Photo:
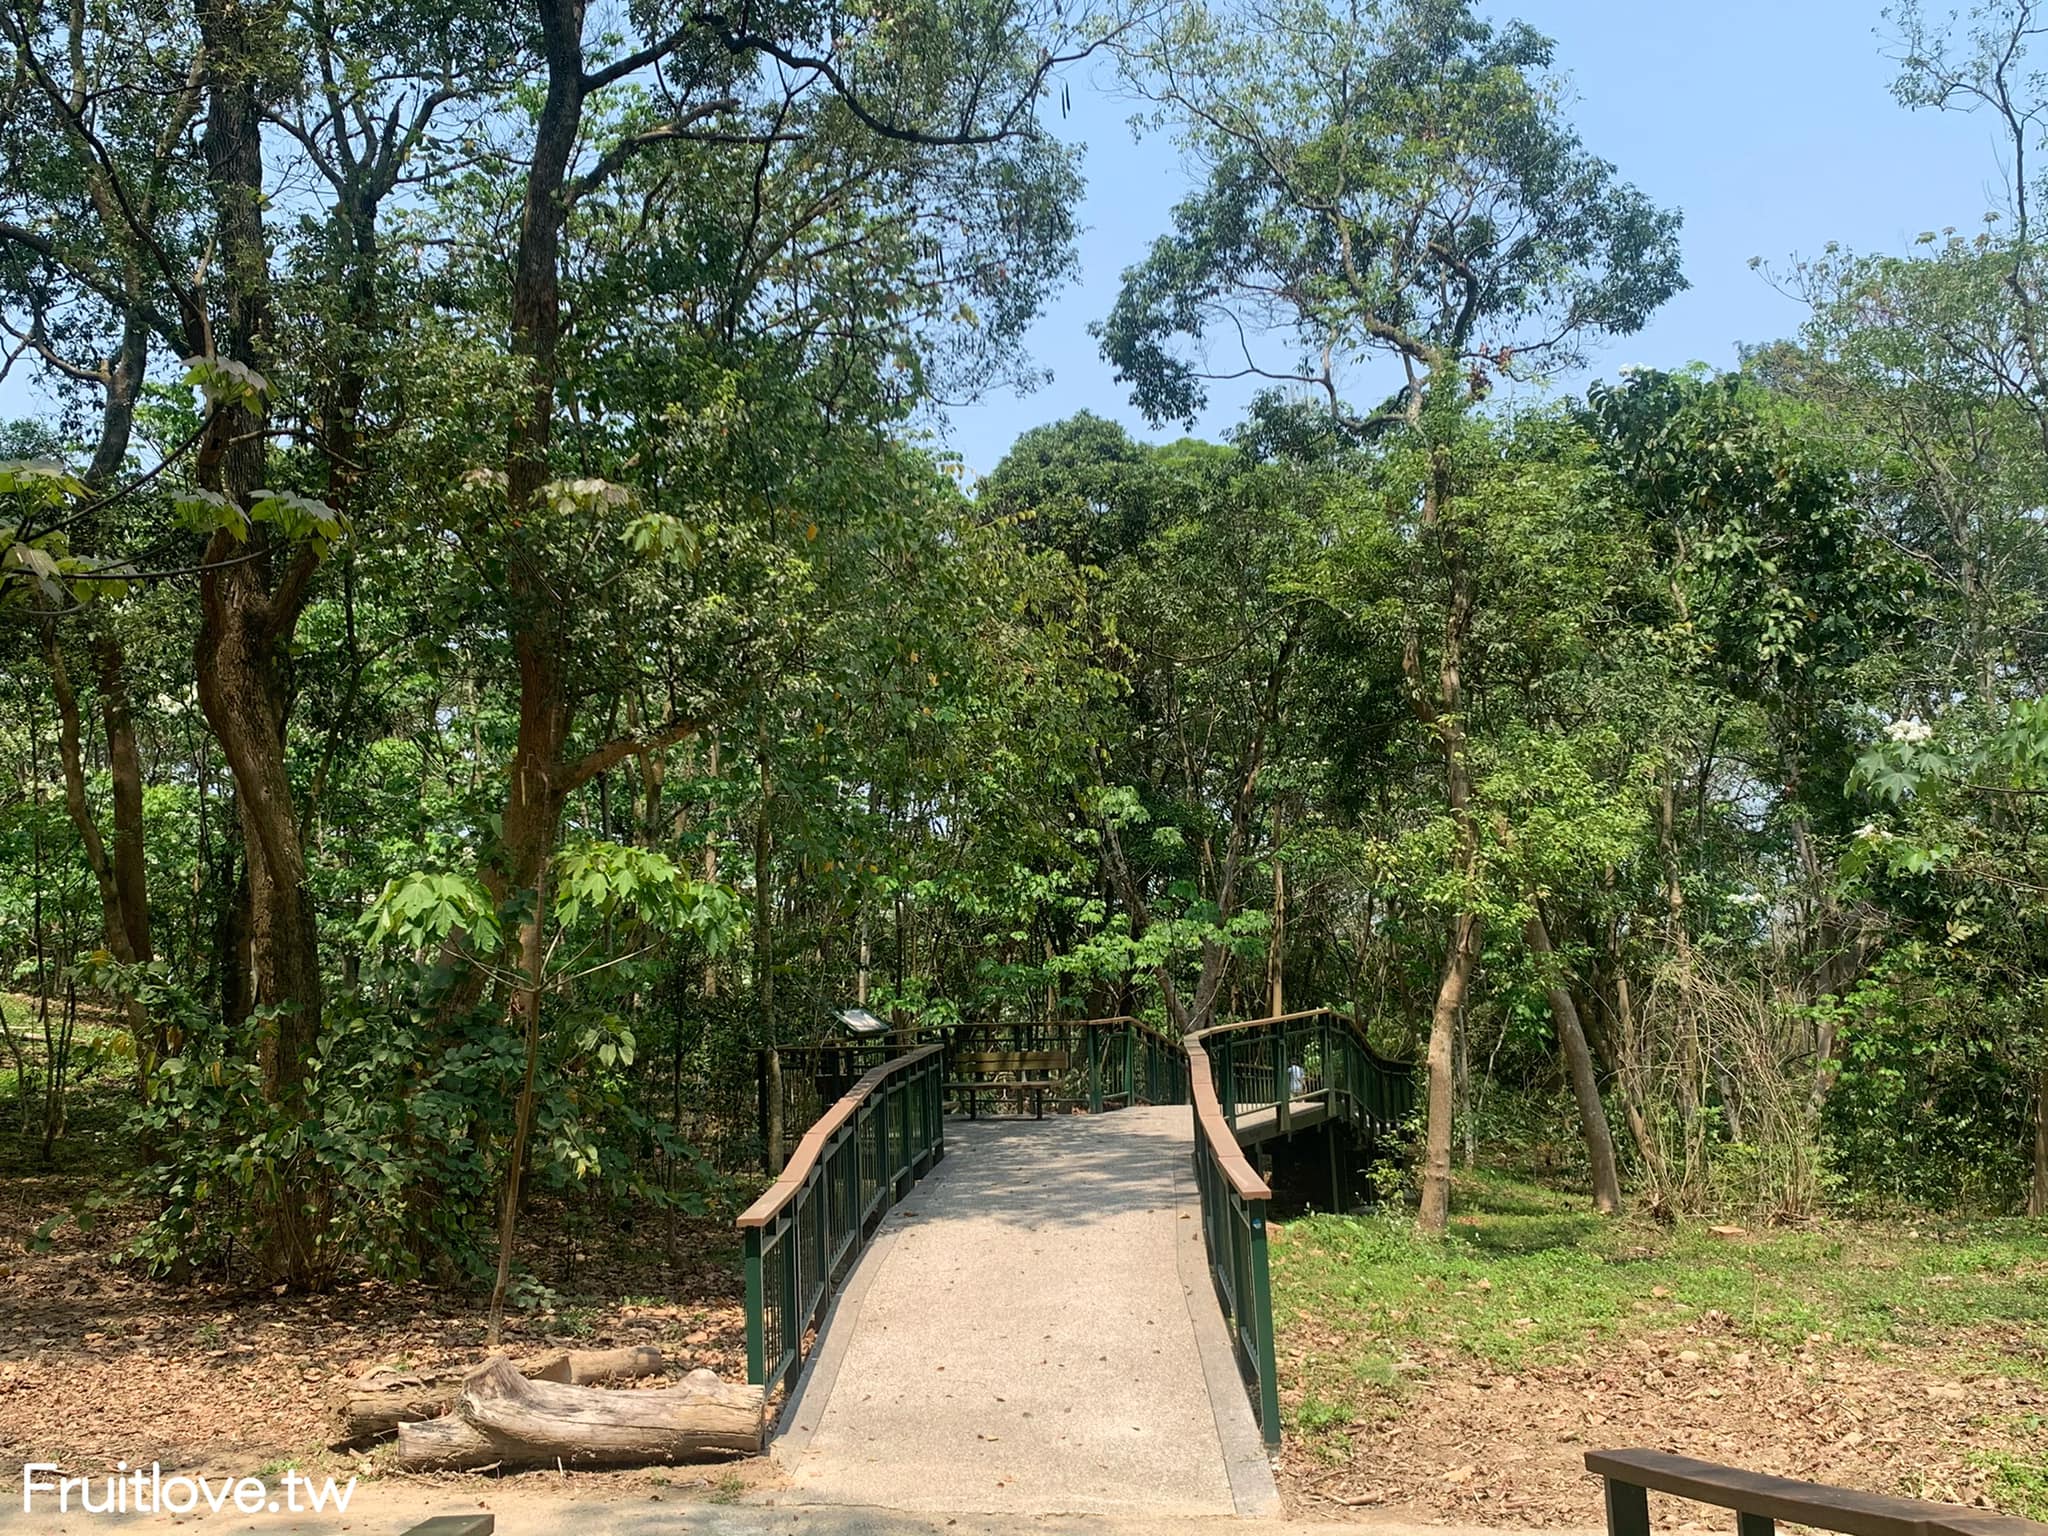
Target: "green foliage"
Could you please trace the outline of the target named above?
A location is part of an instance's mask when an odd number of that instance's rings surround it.
[[[2044,999],[2038,981],[2011,987],[1985,969],[1968,947],[1916,939],[1902,945],[1836,1004],[1841,1014],[1842,1065],[1827,1100],[1823,1123],[1831,1164],[1846,1194],[1899,1205],[2000,1211],[2010,1209],[2027,1184],[2034,1083],[2024,1064],[2037,1049]]]
[[[1153,421],[1191,418],[1203,400],[1202,339],[1219,328],[1229,338],[1222,370],[1235,375],[1246,335],[1276,328],[1295,344],[1294,354],[1250,365],[1259,376],[1336,390],[1335,359],[1391,352],[1426,370],[1472,377],[1480,394],[1490,374],[1567,364],[1590,336],[1631,333],[1680,288],[1676,215],[1657,208],[1585,147],[1563,116],[1551,42],[1520,22],[1494,28],[1464,0],[1383,0],[1347,9],[1312,0],[1280,0],[1245,12],[1190,5],[1170,11],[1133,49],[1131,83],[1158,105],[1152,124],[1172,130],[1207,172],[1204,186],[1174,211],[1174,225],[1126,275],[1117,303],[1099,331],[1105,354]]]
[[[1482,1143],[1547,1149],[1569,1138],[1553,993],[1574,1000],[1634,1186],[1665,1209],[1913,1198],[2007,1208],[2020,1196],[2043,1054],[2041,797],[2048,788],[2043,290],[2031,232],[2010,219],[1891,258],[1828,252],[1795,271],[1809,321],[1732,375],[1637,373],[1580,401],[1501,409],[1497,381],[1543,382],[1680,291],[1677,223],[1578,138],[1551,42],[1462,0],[1283,0],[1139,13],[949,0],[840,15],[805,2],[726,25],[417,0],[386,13],[291,7],[236,16],[193,88],[194,15],[86,3],[20,17],[0,46],[0,318],[53,407],[0,436],[0,979],[40,996],[0,1014],[0,1110],[62,1157],[64,1084],[97,1072],[134,1093],[151,1266],[296,1276],[476,1274],[509,1155],[526,1017],[506,1005],[538,982],[534,1185],[628,1205],[704,1206],[772,1155],[763,1048],[818,1041],[855,997],[910,1024],[1132,1013],[1187,1027],[1288,1003],[1348,1005],[1390,1052],[1417,1054],[1462,919],[1484,931],[1455,1039],[1461,1123]],[[1039,377],[1023,341],[1074,262],[1080,156],[1039,123],[1059,66],[1104,42],[1199,181],[1126,278],[1098,339],[1146,416],[1185,419],[1218,374],[1272,383],[1228,442],[1148,444],[1087,413],[1029,431],[978,487],[932,441],[943,402]],[[1951,38],[1908,13],[1907,100],[1981,99],[1996,5]],[[209,158],[233,80],[258,90],[257,176],[228,187]],[[564,41],[583,49],[559,185],[530,203]],[[1350,1392],[1393,1377],[1374,1354],[1359,1378],[1305,1396],[1302,1418],[1339,1434]],[[790,1071],[784,1147],[822,1089]],[[74,992],[94,1015],[63,1058]]]

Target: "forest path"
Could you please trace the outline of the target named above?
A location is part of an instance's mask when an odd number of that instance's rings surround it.
[[[783,1413],[774,1454],[790,1480],[782,1501],[910,1510],[1033,1514],[1274,1515],[1280,1503],[1205,1264],[1192,1172],[1192,1121],[1187,1107],[1148,1107],[1035,1121],[949,1122],[946,1158],[887,1219],[850,1279],[807,1375]]]

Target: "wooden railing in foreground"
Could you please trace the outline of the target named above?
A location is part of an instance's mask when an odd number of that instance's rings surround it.
[[[1280,1445],[1280,1425],[1267,1240],[1267,1212],[1272,1190],[1247,1160],[1219,1103],[1209,1060],[1198,1037],[1190,1035],[1185,1042],[1195,1130],[1194,1164],[1202,1215],[1202,1227],[1210,1268],[1242,1369],[1248,1374],[1263,1439],[1270,1453]]]
[[[772,1390],[790,1381],[801,1363],[811,1328],[820,1323],[834,1293],[881,1218],[943,1155],[943,1050],[936,1044],[912,1049],[875,1067],[830,1107],[806,1133],[778,1179],[737,1221],[744,1240],[749,1380]]]
[[[1655,1450],[1588,1451],[1585,1466],[1605,1480],[1608,1536],[1651,1536],[1647,1494],[1652,1490],[1736,1511],[1739,1536],[1771,1536],[1778,1521],[1854,1536],[2048,1536],[2048,1525],[1963,1506],[1862,1492],[1737,1469]]]

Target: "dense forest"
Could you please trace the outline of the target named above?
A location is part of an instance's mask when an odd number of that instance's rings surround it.
[[[359,1273],[498,1281],[523,1195],[576,1189],[623,1209],[701,1208],[785,1153],[779,1047],[826,1038],[855,1001],[907,1030],[946,1022],[1138,1015],[1176,1030],[1328,1004],[1427,1072],[1408,1190],[1425,1231],[1446,1224],[1454,1164],[1505,1155],[1556,1166],[1601,1208],[1803,1214],[1867,1202],[2048,1214],[2048,256],[2033,209],[2047,100],[2024,60],[2044,25],[2018,0],[1953,29],[1908,7],[1890,17],[1902,109],[1977,111],[2003,137],[2007,203],[1898,255],[1832,249],[1762,276],[1802,299],[1809,320],[1729,373],[1620,369],[1575,396],[1549,389],[1680,291],[1679,219],[1578,138],[1552,44],[1463,0],[1197,0],[1085,14],[1063,0],[744,1],[727,8],[290,0],[0,2],[0,366],[37,378],[53,409],[0,428],[0,1128],[40,1160],[67,1157],[74,1084],[112,1071],[126,1087],[117,1198],[149,1208],[133,1257],[168,1277],[233,1269],[302,1288]],[[1081,163],[1049,128],[1070,65],[1108,66],[1199,175],[1095,334],[1155,427],[1190,421],[1218,378],[1269,386],[1226,441],[1152,444],[1086,413],[1035,429],[978,483],[934,444],[946,403],[1033,379],[1024,333],[1073,271]]]

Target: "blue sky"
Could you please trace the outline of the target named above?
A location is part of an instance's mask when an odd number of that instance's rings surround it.
[[[1998,157],[1987,120],[1903,109],[1891,96],[1880,0],[1510,0],[1487,7],[1497,19],[1521,18],[1551,37],[1579,98],[1573,116],[1587,144],[1663,205],[1681,208],[1688,291],[1665,307],[1642,333],[1611,344],[1585,377],[1611,376],[1616,365],[1734,364],[1737,344],[1784,337],[1799,323],[1799,308],[1748,267],[1752,256],[1783,265],[1795,254],[1816,254],[1829,239],[1866,251],[1902,251],[1920,231],[1952,225],[1969,232],[1999,199]],[[1120,420],[1148,439],[1179,435],[1144,428],[1086,331],[1112,304],[1120,274],[1162,229],[1191,180],[1172,145],[1159,137],[1134,143],[1125,123],[1134,107],[1114,97],[1107,67],[1085,67],[1073,80],[1073,109],[1060,131],[1087,146],[1080,282],[1054,301],[1030,338],[1031,351],[1054,380],[1023,398],[1006,392],[952,412],[946,437],[973,475],[991,470],[1021,430],[1085,409]],[[1225,387],[1215,394],[1197,432],[1218,437],[1236,421],[1251,390]]]

